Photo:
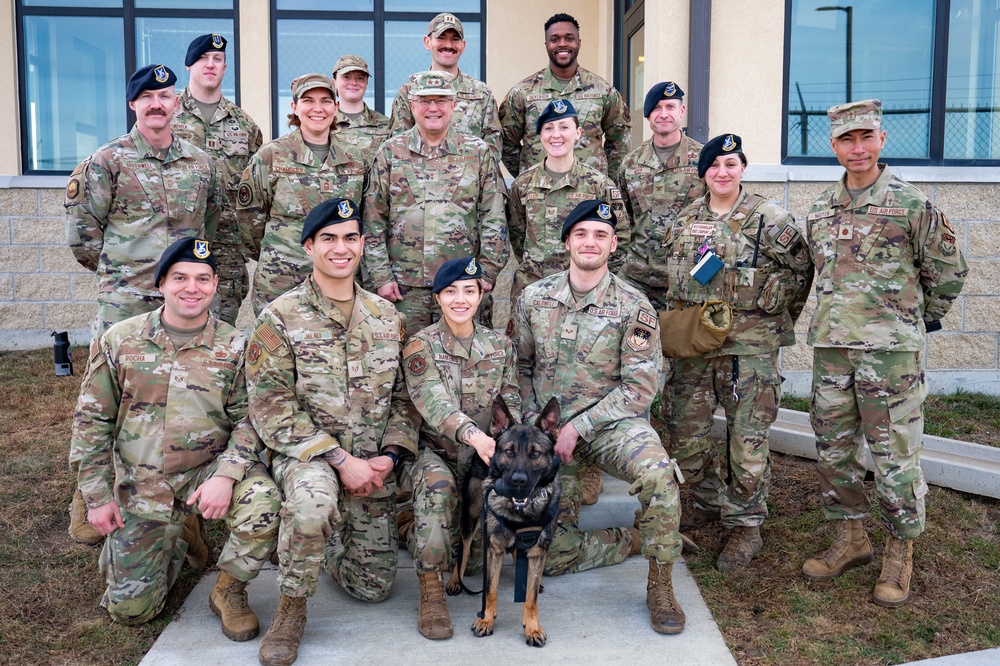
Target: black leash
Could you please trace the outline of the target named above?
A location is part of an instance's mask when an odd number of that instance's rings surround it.
[[[739,380],[739,358],[735,353],[732,357],[732,373],[731,377],[732,385],[732,395],[734,406],[739,400],[739,395],[737,391]],[[726,444],[727,472],[727,486],[731,486],[733,477],[732,472],[732,464],[731,460],[732,456],[730,436],[729,419],[727,416]]]

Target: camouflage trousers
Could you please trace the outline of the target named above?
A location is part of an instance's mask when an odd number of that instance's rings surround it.
[[[923,427],[923,402],[926,395],[926,386],[919,353],[857,350],[837,348],[814,348],[813,393],[810,415],[815,434],[818,457],[816,465],[824,514],[828,520],[862,518],[870,508],[863,486],[866,453],[864,441],[872,454],[882,520],[891,534],[900,539],[914,539],[925,530],[925,496],[928,490],[920,465]]]
[[[129,625],[142,624],[155,618],[163,609],[168,591],[176,581],[188,549],[188,544],[180,538],[183,526],[191,509],[185,505],[187,495],[214,473],[214,465],[193,479],[185,496],[176,498],[173,512],[168,521],[147,520],[123,510],[124,529],[118,529],[106,538],[100,558],[100,569],[108,585],[100,603],[115,621]],[[281,494],[261,464],[255,464],[242,482],[235,483],[229,510],[225,518],[230,534],[218,561],[219,568],[238,580],[247,581],[254,579],[274,548],[278,531],[278,513],[281,507]]]
[[[673,372],[673,359],[664,356],[660,376],[660,403],[659,416],[666,424],[669,420],[672,409],[671,391],[669,389]],[[656,287],[626,276],[623,269],[616,275],[642,292],[650,302],[654,309],[658,313],[667,309],[669,304],[664,287]],[[669,443],[664,441],[664,447],[671,451]]]
[[[249,285],[248,274],[242,251],[242,244],[225,244],[217,242],[211,245],[216,258],[216,271],[219,277],[218,289],[211,307],[212,312],[221,319],[231,325],[235,325],[242,303],[248,292]]]
[[[738,357],[738,383],[734,390],[739,399],[734,399],[733,372],[733,355],[708,358],[674,359],[674,373],[672,379],[672,414],[667,424],[671,435],[671,453],[679,464],[687,485],[691,486],[695,507],[706,511],[719,510],[725,527],[760,526],[768,515],[766,503],[770,465],[768,443],[769,430],[777,415],[780,381],[776,366],[777,353]],[[723,474],[722,452],[718,450],[710,435],[715,411],[719,403],[723,406],[727,420],[729,469]],[[731,482],[725,480],[731,473]]]
[[[415,523],[406,546],[413,556],[418,574],[449,571],[455,567],[455,554],[461,546],[462,487],[473,456],[477,455],[473,447],[465,447],[457,464],[452,464],[433,451],[422,448],[415,461],[407,467],[412,484],[412,503]],[[474,573],[482,569],[482,538],[477,534],[466,568],[467,573]]]
[[[419,331],[438,321],[441,317],[441,311],[430,288],[414,287],[397,283],[401,294],[402,299],[393,304],[399,312],[406,316],[406,341]],[[486,293],[483,298],[478,309],[478,321],[492,328],[492,294]]]
[[[97,340],[114,324],[135,316],[153,311],[163,305],[163,299],[161,295],[141,295],[129,292],[116,292],[114,293],[99,293],[98,298],[98,311],[91,323],[91,340]]]
[[[343,489],[333,468],[320,457],[307,462],[277,454],[272,461],[273,476],[284,494],[277,548],[279,563],[278,586],[281,593],[293,597],[307,597],[315,594],[320,571],[325,570],[346,591],[357,599],[375,602],[384,600],[388,595],[395,577],[397,561],[397,529],[395,517],[395,485],[390,479],[376,497],[351,495]]]
[[[671,563],[680,556],[681,542],[678,531],[680,511],[678,488],[671,461],[652,426],[642,418],[622,419],[612,427],[599,431],[591,442],[579,439],[572,461],[561,466],[562,494],[554,537],[545,562],[545,575],[561,575],[620,563],[629,557],[631,538],[628,528],[620,527],[588,531],[578,528],[583,486],[583,469],[586,463],[594,464],[613,476],[631,483],[629,493],[638,497],[642,512],[639,523],[642,555],[661,563]]]

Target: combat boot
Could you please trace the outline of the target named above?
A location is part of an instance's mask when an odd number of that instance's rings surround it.
[[[424,574],[418,574],[419,584],[419,594],[418,627],[420,634],[427,638],[436,640],[449,638],[453,636],[453,630],[444,595],[444,587],[440,572],[433,572]]]
[[[196,571],[205,570],[210,557],[210,551],[205,534],[204,521],[199,514],[192,512],[188,516],[183,526],[180,538],[188,544],[186,559],[189,566]]]
[[[408,539],[414,528],[415,522],[415,516],[412,508],[403,508],[397,515],[398,537],[398,542],[401,547],[408,548]]]
[[[882,570],[874,589],[873,601],[880,606],[894,608],[904,605],[909,599],[909,589],[912,572],[913,540],[903,540],[890,536],[887,541],[882,563]]]
[[[307,619],[306,615],[307,597],[292,597],[282,594],[280,599],[278,608],[269,628],[260,642],[259,651],[259,661],[264,666],[289,666],[296,661],[298,649]]]
[[[104,542],[104,537],[93,528],[87,520],[87,515],[86,506],[81,492],[78,488],[74,493],[69,510],[70,519],[69,528],[69,534],[74,541],[87,545],[99,545]]]
[[[675,596],[672,583],[672,571],[673,563],[660,563],[650,558],[647,586],[647,606],[650,611],[650,618],[652,627],[656,632],[664,634],[677,634],[683,632],[686,620],[685,615]]]
[[[259,632],[259,626],[258,619],[248,605],[247,594],[245,590],[247,583],[234,578],[224,571],[220,571],[216,584],[210,594],[210,608],[221,619],[223,634],[232,641],[247,641],[257,636]]]
[[[585,474],[582,501],[582,505],[593,505],[597,503],[599,495],[603,492],[603,471],[598,465],[594,464],[589,466]]]
[[[806,560],[802,567],[803,577],[816,581],[823,581],[833,579],[851,568],[870,562],[873,558],[873,550],[862,523],[862,519],[836,520],[834,540],[829,549],[819,557]]]
[[[748,565],[756,554],[762,549],[763,543],[759,526],[750,527],[735,527],[730,530],[731,533],[727,542],[716,562],[716,567],[719,571],[730,572],[741,569]]]

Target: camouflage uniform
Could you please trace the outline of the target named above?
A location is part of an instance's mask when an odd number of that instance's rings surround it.
[[[526,170],[514,180],[507,203],[508,226],[512,248],[519,263],[511,293],[511,302],[515,302],[523,288],[541,278],[569,268],[569,260],[561,234],[563,222],[576,205],[586,200],[598,199],[611,203],[614,212],[618,217],[617,233],[619,248],[610,260],[609,267],[613,270],[620,268],[629,242],[628,232],[629,228],[620,189],[604,174],[586,165],[580,160],[574,160],[572,171],[555,183],[544,168],[544,160]]]
[[[94,341],[112,324],[156,309],[164,302],[153,282],[155,267],[161,254],[172,242],[185,237],[214,238],[221,214],[222,191],[212,157],[175,134],[170,147],[164,151],[152,147],[135,126],[129,133],[106,144],[80,164],[70,176],[65,199],[68,221],[67,234],[70,247],[81,266],[97,272],[98,310],[91,331]]]
[[[325,557],[327,570],[352,597],[377,602],[388,596],[395,574],[398,550],[395,515],[395,485],[390,474],[383,488],[366,496],[355,496],[342,488],[337,473],[324,456],[339,448],[360,459],[376,458],[384,447],[394,445],[414,455],[416,448],[416,418],[405,392],[399,361],[404,322],[389,302],[356,286],[354,309],[349,323],[338,308],[321,294],[311,275],[304,282],[273,301],[260,315],[247,351],[247,375],[251,421],[271,453],[272,472],[285,497],[278,540],[279,592],[290,597],[313,596]]]
[[[71,456],[79,460],[79,485],[89,509],[117,501],[125,524],[106,539],[100,565],[109,583],[101,603],[117,621],[130,625],[146,622],[158,614],[185,558],[188,544],[179,538],[186,519],[193,509],[185,503],[202,483],[216,475],[236,480],[226,521],[231,534],[217,564],[224,572],[241,581],[253,580],[275,546],[282,497],[258,460],[263,445],[248,420],[243,361],[245,334],[210,316],[204,331],[177,350],[161,324],[162,309],[115,324],[94,344],[74,418]]]
[[[338,111],[331,131],[336,133],[341,143],[354,145],[363,156],[365,165],[371,164],[376,152],[381,144],[391,135],[389,118],[365,105],[362,115],[354,119],[348,118],[342,111]]]
[[[666,164],[661,163],[654,150],[651,138],[626,155],[622,165],[622,185],[625,191],[625,204],[631,224],[631,230],[624,267],[620,273],[643,292],[657,311],[667,309],[667,301],[664,292],[668,282],[667,261],[671,240],[669,232],[679,213],[695,200],[705,194],[705,183],[697,176],[697,166],[702,145],[685,135]]]
[[[453,556],[455,547],[460,543],[461,489],[471,461],[477,454],[474,448],[457,442],[459,436],[470,424],[489,434],[492,417],[492,406],[497,396],[503,397],[515,419],[519,419],[520,405],[515,354],[511,340],[487,327],[476,324],[470,354],[457,340],[445,322],[439,321],[416,334],[403,350],[404,373],[412,402],[423,418],[420,430],[420,452],[410,471],[413,488],[413,507],[416,523],[408,543],[418,574],[449,570],[454,566]]]
[[[581,532],[578,523],[583,485],[578,474],[581,462],[596,464],[605,471],[632,484],[630,492],[638,495],[643,512],[639,524],[642,555],[663,564],[672,563],[680,554],[678,490],[671,461],[650,424],[640,416],[649,406],[655,393],[662,354],[656,318],[647,300],[636,290],[608,272],[596,288],[575,304],[570,288],[567,270],[544,278],[525,288],[517,303],[517,355],[524,419],[533,420],[552,396],[559,396],[563,418],[561,426],[572,420],[580,435],[572,462],[561,465],[563,491],[555,534],[545,562],[546,574],[555,575],[615,564],[629,557],[631,537],[625,527]]]
[[[503,145],[503,161],[510,173],[516,176],[544,158],[545,153],[536,130],[537,118],[551,100],[559,98],[569,100],[578,112],[578,120],[584,134],[574,149],[576,158],[617,181],[622,161],[631,144],[631,118],[628,106],[619,93],[610,83],[582,67],[565,87],[552,76],[551,69],[547,67],[526,78],[512,87],[500,108]]]
[[[508,257],[507,241],[508,235],[504,214],[505,187],[494,156],[484,141],[449,129],[443,141],[436,147],[429,147],[415,127],[386,141],[376,155],[364,201],[365,263],[374,285],[379,288],[395,280],[404,299],[394,304],[406,318],[412,334],[429,325],[440,315],[431,293],[434,275],[446,260],[462,256],[474,256],[483,268],[486,280],[494,284]]]
[[[724,300],[733,307],[733,328],[721,347],[698,357],[674,360],[671,388],[672,411],[668,423],[673,454],[688,483],[692,485],[695,507],[705,511],[720,510],[724,527],[758,527],[767,516],[766,497],[769,472],[768,431],[777,414],[780,382],[776,364],[779,347],[794,344],[794,325],[807,297],[813,267],[800,227],[788,213],[773,203],[742,189],[730,213],[719,217],[708,208],[709,194],[682,211],[671,232],[671,253],[667,259],[668,284],[666,293],[671,309],[709,300]],[[725,409],[729,434],[727,475],[721,472],[720,456],[709,434],[718,403]],[[689,275],[703,245],[712,248],[725,265],[706,286]],[[755,271],[752,263],[759,229],[760,244]]]
[[[338,197],[360,202],[365,186],[366,162],[360,151],[353,145],[342,142],[337,133],[330,132],[330,154],[322,164],[306,145],[299,129],[295,130],[264,145],[253,157],[242,175],[237,197],[238,217],[246,245],[252,257],[259,262],[254,276],[252,299],[255,314],[259,315],[266,305],[284,292],[301,283],[313,269],[300,241],[303,221],[311,209],[322,201]]]
[[[474,136],[483,139],[493,151],[495,157],[499,159],[502,147],[501,138],[501,130],[496,102],[493,94],[485,83],[460,71],[451,84],[457,92],[455,106],[450,124],[451,128],[461,134]],[[409,80],[401,86],[393,103],[391,113],[391,134],[399,134],[414,127],[414,119],[409,103],[409,94],[413,79],[413,75]]]
[[[807,217],[807,236],[817,274],[817,307],[809,327],[808,342],[814,346],[812,425],[816,433],[821,496],[826,519],[862,518],[870,507],[863,489],[865,452],[855,436],[864,435],[877,469],[876,477],[883,522],[896,539],[913,539],[924,531],[926,484],[919,464],[926,388],[920,357],[925,343],[925,324],[940,322],[961,290],[968,268],[949,220],[918,189],[894,176],[884,164],[878,165],[883,171],[872,187],[853,201],[845,186],[846,176],[820,196]]]
[[[222,98],[214,115],[209,119],[202,119],[198,105],[190,93],[189,88],[185,88],[178,97],[178,110],[171,124],[172,132],[209,153],[214,160],[223,191],[222,212],[212,249],[216,259],[216,268],[219,279],[218,291],[212,306],[212,312],[228,323],[234,325],[244,298],[248,292],[248,276],[241,237],[236,217],[236,196],[241,174],[252,156],[262,145],[262,135],[256,123],[241,109],[226,98]]]

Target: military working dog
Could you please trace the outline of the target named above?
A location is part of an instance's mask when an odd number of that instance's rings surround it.
[[[484,611],[471,627],[477,637],[492,635],[496,616],[499,580],[504,554],[520,548],[526,551],[527,573],[523,619],[526,644],[537,647],[543,646],[547,638],[538,621],[538,596],[546,553],[553,536],[560,497],[559,460],[554,451],[560,420],[559,400],[553,396],[533,425],[516,424],[502,398],[497,398],[493,407],[491,434],[496,440],[496,449],[489,468],[476,457],[463,490],[465,508],[462,519],[462,563],[467,562],[472,540],[486,505],[484,545],[485,589]]]

